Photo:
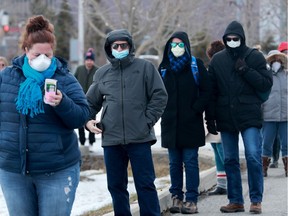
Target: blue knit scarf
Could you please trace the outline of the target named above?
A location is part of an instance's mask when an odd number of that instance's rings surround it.
[[[170,66],[171,70],[175,72],[180,72],[185,66],[188,62],[189,60],[189,56],[186,51],[183,55],[177,58],[171,53],[169,53],[168,58],[169,56]]]
[[[30,110],[30,117],[33,117],[32,118],[36,115],[40,113],[44,113],[43,97],[42,94],[41,87],[42,87],[44,83],[46,78],[51,78],[54,74],[56,70],[56,60],[53,56],[51,64],[48,69],[42,72],[39,72],[35,70],[29,65],[27,56],[25,56],[24,61],[22,68],[25,77],[26,77],[25,81],[20,84],[18,95],[16,99],[16,108],[18,112],[22,114],[27,115]]]

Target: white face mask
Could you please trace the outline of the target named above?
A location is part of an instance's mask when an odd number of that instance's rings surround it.
[[[227,41],[227,45],[231,48],[235,48],[240,46],[241,45],[241,41],[240,40],[236,41],[230,40],[232,41]]]
[[[171,51],[176,58],[182,56],[185,52],[185,48],[180,48],[179,46],[175,46],[177,47],[171,48]]]
[[[34,59],[30,61],[30,66],[35,70],[41,72],[46,70],[51,64],[51,59],[46,56],[47,55],[42,54],[40,55]]]
[[[281,67],[281,63],[276,61],[276,63],[275,61],[272,65],[272,69],[274,72],[278,72],[278,71]]]

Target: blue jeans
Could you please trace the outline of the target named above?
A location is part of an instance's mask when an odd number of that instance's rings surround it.
[[[287,157],[287,122],[263,122],[262,133],[262,156],[271,157],[272,157],[273,153],[273,148],[274,140],[278,137],[280,144],[282,157]]]
[[[213,148],[215,160],[216,169],[217,173],[217,187],[225,189],[227,189],[227,181],[226,174],[224,166],[224,156],[223,147],[222,143],[211,143],[212,148]]]
[[[169,190],[172,195],[172,197],[176,195],[178,199],[183,200],[183,194],[184,196],[183,187],[183,163],[185,168],[186,187],[186,191],[185,195],[186,201],[191,202],[197,203],[199,194],[198,190],[199,184],[199,179],[198,152],[198,148],[189,148],[181,149],[173,148],[168,149],[170,165],[170,170],[171,186]]]
[[[69,216],[71,212],[72,206],[75,198],[75,194],[80,178],[80,165],[78,163],[66,169],[51,173],[32,175],[28,175],[24,176],[20,174],[5,171],[0,168],[0,182],[10,216],[60,216],[58,215]]]
[[[140,215],[143,216],[149,215],[150,216],[160,216],[160,207],[156,188],[154,184],[155,176],[154,168],[151,151],[151,143],[132,143],[127,145],[120,145],[104,147],[104,157],[107,175],[108,189],[112,197],[114,212],[114,216],[131,216],[129,200],[129,192],[127,191],[128,177],[127,169],[129,160],[132,168],[133,176],[138,197],[138,201],[140,209]]]
[[[249,128],[241,132],[245,150],[245,156],[247,165],[248,177],[249,193],[250,201],[255,203],[262,202],[263,190],[263,177],[262,170],[261,147],[261,142],[260,129],[254,128]],[[242,184],[240,167],[239,156],[239,148],[238,144],[239,140],[239,136],[238,132],[233,133],[229,132],[221,132],[222,143],[224,150],[224,164],[227,177],[228,194],[228,198],[230,203],[234,203],[243,204],[244,202],[242,191]]]
[[[211,143],[211,145],[214,151],[215,159],[216,168],[217,172],[225,172],[224,163],[224,156],[223,147],[222,143]]]

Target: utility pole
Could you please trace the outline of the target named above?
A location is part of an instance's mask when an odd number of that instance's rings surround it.
[[[78,65],[82,65],[84,62],[84,25],[83,8],[83,0],[78,0],[78,52],[79,60]]]
[[[9,25],[9,14],[4,10],[0,10],[0,52],[2,56],[7,56],[7,50],[6,39],[6,35],[9,31],[10,26]]]

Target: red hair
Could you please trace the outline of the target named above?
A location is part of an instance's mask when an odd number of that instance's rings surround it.
[[[20,46],[23,51],[25,51],[25,48],[30,49],[34,44],[39,43],[47,43],[51,44],[52,49],[55,50],[56,46],[56,39],[54,33],[54,26],[50,23],[48,19],[45,18],[41,15],[37,15],[39,16],[34,16],[29,18],[26,24],[25,29],[21,36],[20,42]]]

